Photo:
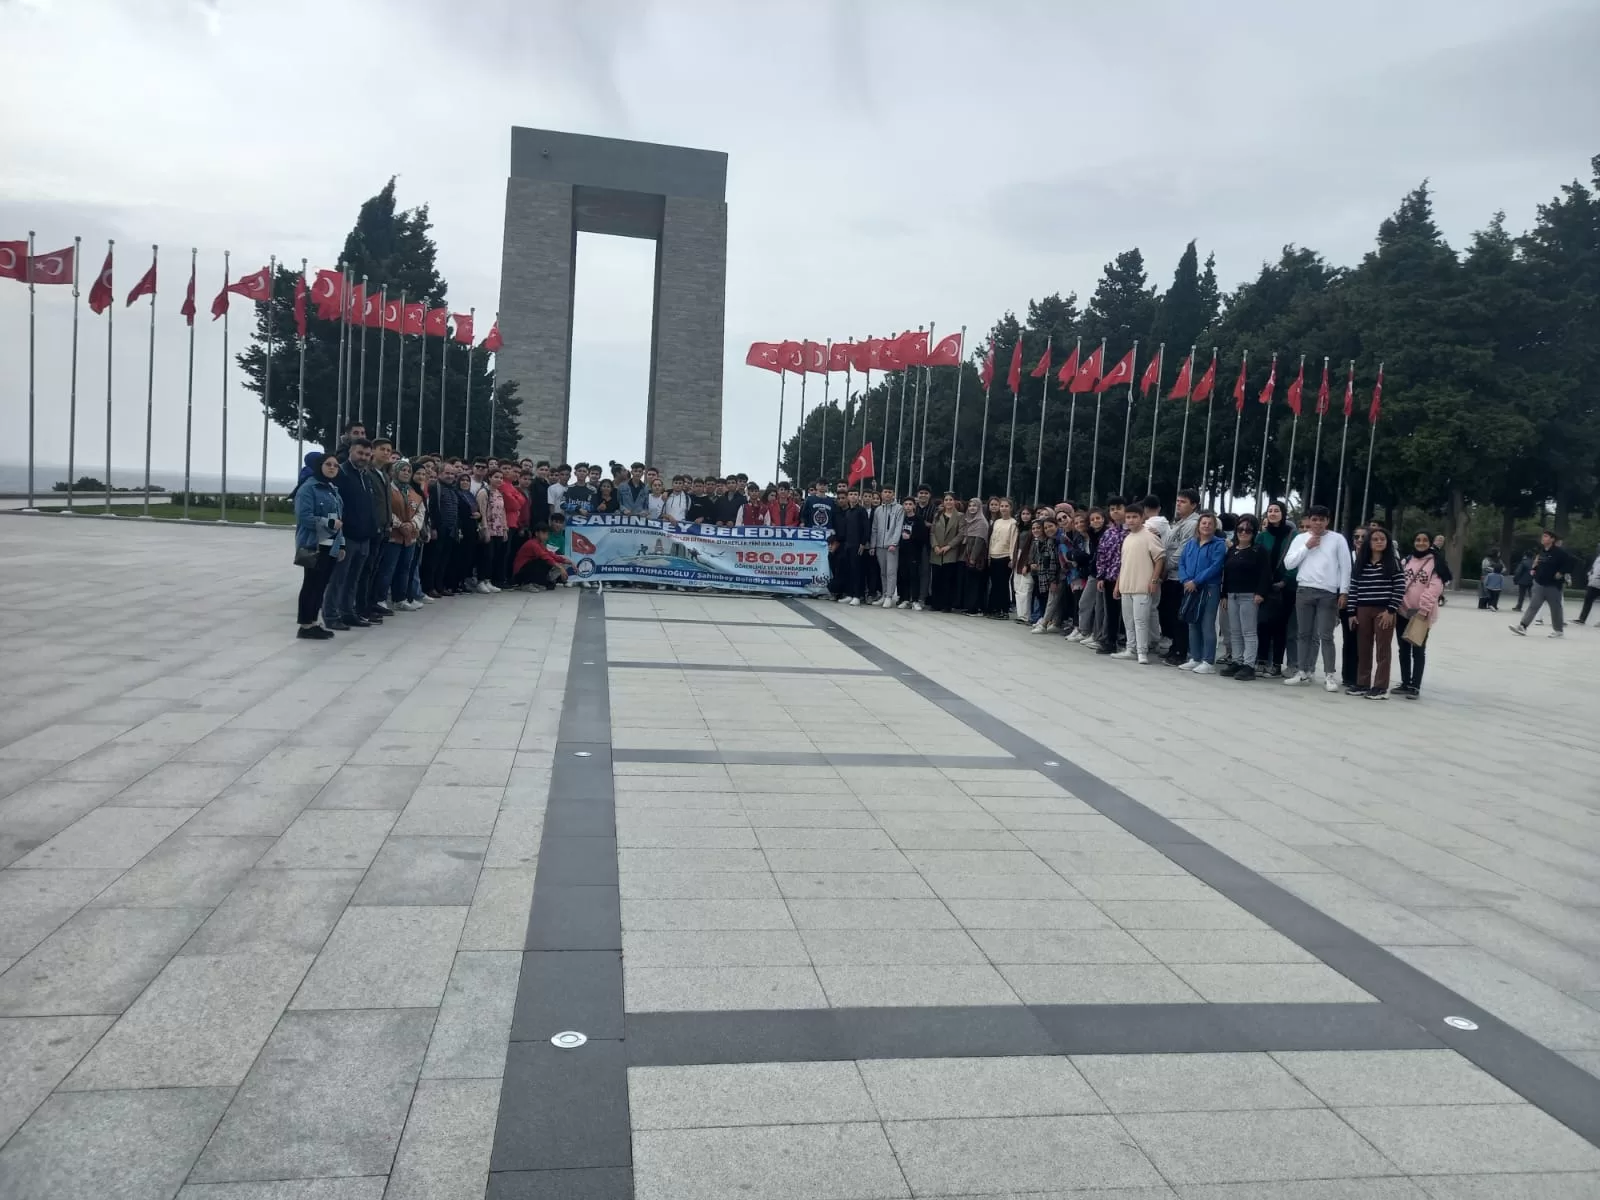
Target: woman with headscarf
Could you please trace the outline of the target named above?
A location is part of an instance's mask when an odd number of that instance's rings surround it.
[[[399,612],[422,607],[407,600],[412,555],[416,553],[417,524],[411,484],[412,466],[406,459],[398,459],[391,466],[388,473],[389,525],[386,537],[381,549],[376,590],[379,597]]]
[[[323,597],[335,563],[343,556],[342,499],[335,483],[341,467],[335,456],[314,452],[306,456],[306,466],[313,473],[295,488],[295,562],[303,568],[303,579],[297,604],[298,639],[325,640],[334,636],[334,632],[318,623]]]
[[[967,505],[961,528],[961,561],[963,565],[961,584],[962,608],[968,616],[982,616],[988,574],[990,522],[985,514],[982,499],[972,496]]]
[[[1406,699],[1418,699],[1426,660],[1426,642],[1437,619],[1446,580],[1439,569],[1442,562],[1435,545],[1425,531],[1414,535],[1412,553],[1402,564],[1405,586],[1398,617],[1398,652],[1403,683],[1395,690]],[[1410,628],[1414,621],[1418,622],[1416,630]],[[1414,641],[1407,634],[1412,634],[1418,639]]]
[[[1253,667],[1257,675],[1281,676],[1286,657],[1293,675],[1296,666],[1294,642],[1289,635],[1289,627],[1296,603],[1296,572],[1282,565],[1290,544],[1298,533],[1295,524],[1287,519],[1284,504],[1275,500],[1267,504],[1264,521],[1254,540],[1266,551],[1272,573],[1272,584],[1259,612],[1258,660]]]

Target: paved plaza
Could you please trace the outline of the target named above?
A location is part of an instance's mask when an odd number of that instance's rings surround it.
[[[295,641],[288,531],[0,515],[0,634],[0,1196],[7,1200],[887,1200],[890,1196],[1102,1200],[1595,1200],[1600,1177],[1600,631],[1518,640],[1464,596],[1451,600],[1432,639],[1424,700],[1382,703],[1115,662],[1004,623],[806,602],[626,590],[459,597],[323,643]]]

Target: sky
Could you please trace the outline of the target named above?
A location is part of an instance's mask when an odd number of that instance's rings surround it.
[[[1292,241],[1343,265],[1357,262],[1407,189],[1430,179],[1441,228],[1459,246],[1498,209],[1516,231],[1600,150],[1600,7],[1591,0],[1350,0],[1338,6],[1240,0],[1208,5],[1162,0],[494,0],[452,5],[423,0],[0,0],[0,36],[8,83],[0,95],[0,241],[36,233],[42,251],[83,239],[83,293],[114,238],[121,295],[162,248],[155,331],[152,461],[159,472],[183,467],[189,339],[179,308],[191,246],[199,250],[201,308],[220,283],[225,248],[238,274],[277,259],[331,267],[361,202],[395,175],[402,206],[429,205],[452,308],[495,309],[512,124],[721,150],[729,153],[723,467],[763,475],[778,436],[777,378],[743,364],[751,340],[854,338],[934,323],[940,333],[968,326],[970,347],[996,317],[1050,292],[1090,294],[1104,262],[1136,244],[1162,287],[1191,237],[1231,288]],[[653,243],[584,235],[579,248],[569,458],[631,458],[643,452]],[[52,465],[67,461],[73,300],[68,289],[40,288],[36,298],[36,458]],[[143,473],[151,336],[148,304],[126,311],[118,302],[112,345],[113,459],[119,484]],[[0,279],[0,464],[26,459],[28,289]],[[106,319],[80,311],[76,456],[80,471],[105,461]],[[223,330],[203,313],[195,331],[194,463],[214,472],[222,455]],[[229,378],[229,482],[260,476],[262,411],[233,370]],[[269,430],[269,479],[293,473],[293,436]],[[251,320],[241,299],[230,329],[235,353]]]

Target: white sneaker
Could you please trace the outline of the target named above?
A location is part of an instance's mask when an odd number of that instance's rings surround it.
[[[1142,653],[1137,656],[1138,665],[1148,665],[1150,660],[1147,654]]]
[[[1283,677],[1283,683],[1287,686],[1292,686],[1307,682],[1309,682],[1309,677],[1305,676],[1303,672],[1295,671]]]
[[[1562,631],[1552,631],[1547,634],[1547,637],[1553,639],[1559,639],[1564,636]]]
[[[900,610],[909,610],[913,607],[911,601],[901,600],[896,607]],[[917,605],[918,609],[920,610],[920,605]]]
[[[920,602],[914,602],[911,606],[913,611],[918,612],[924,611],[924,605]]]
[[[421,598],[420,605],[428,605],[434,602],[433,598],[425,594]]]
[[[859,607],[863,603],[859,597],[852,597],[849,601],[850,606]]]
[[[1117,659],[1132,659],[1136,657],[1134,652],[1130,650],[1125,649],[1113,653],[1110,657]]]
[[[1336,693],[1340,690],[1340,681],[1334,674],[1329,673],[1325,675],[1324,685],[1327,692]]]
[[[1066,639],[1068,642],[1077,643],[1083,641],[1083,634],[1075,629],[1071,634],[1067,635]]]
[[[1193,660],[1187,660],[1180,664],[1178,669],[1185,671],[1193,671],[1197,669],[1200,664]]]
[[[1041,621],[1029,627],[1029,634],[1041,634],[1045,632],[1045,627],[1043,621]]]
[[[1208,663],[1202,662],[1195,665],[1193,669],[1193,674],[1198,675],[1212,675],[1217,673],[1215,667]]]

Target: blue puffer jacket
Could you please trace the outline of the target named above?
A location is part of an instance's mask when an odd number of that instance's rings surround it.
[[[332,521],[342,518],[343,508],[342,496],[332,482],[319,477],[307,481],[298,487],[295,496],[296,546],[305,549],[316,549],[324,536],[331,534],[333,539],[329,552],[336,555],[342,551],[344,538],[342,531],[335,528]]]
[[[1209,541],[1202,543],[1197,536],[1185,543],[1180,554],[1178,577],[1181,583],[1193,582],[1201,589],[1219,582],[1222,578],[1226,546],[1221,538],[1213,536]]]

